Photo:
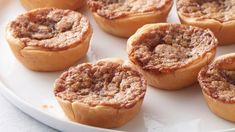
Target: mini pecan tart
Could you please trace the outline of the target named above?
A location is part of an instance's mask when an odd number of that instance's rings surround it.
[[[210,30],[206,30],[196,27],[177,24],[172,24],[161,23],[157,24],[148,24],[139,29],[134,35],[130,37],[127,43],[127,50],[130,62],[132,65],[134,67],[145,76],[149,84],[157,88],[170,90],[179,89],[191,85],[196,82],[198,73],[202,67],[206,65],[211,62],[215,55],[217,45],[217,41],[213,34]]]
[[[235,54],[233,53],[229,54],[218,57],[211,65],[205,67],[200,71],[199,75],[198,80],[202,89],[203,94],[206,101],[208,105],[212,112],[213,112],[220,117],[230,121],[235,121]]]
[[[204,28],[208,28],[212,30],[212,31],[218,39],[220,45],[231,44],[235,43],[235,37],[232,35],[235,31],[235,1],[233,0],[177,0],[177,8],[179,17],[182,23],[196,26]]]
[[[92,35],[92,30],[88,19],[79,13],[74,11],[51,8],[40,8],[28,12],[19,16],[8,24],[6,32],[6,38],[13,52],[17,59],[21,61],[24,65],[30,69],[38,71],[54,71],[61,70],[74,64],[81,58],[86,55],[89,44],[90,39]]]
[[[63,110],[67,117],[73,121],[85,124],[99,127],[110,128],[118,127],[123,125],[133,118],[139,112],[146,92],[147,84],[142,75],[138,72],[134,70],[129,66],[123,63],[123,61],[118,59],[104,59],[99,61],[95,64],[85,63],[72,68],[62,74],[56,81],[54,87],[54,93],[56,98]]]
[[[135,33],[137,29],[144,25],[148,23],[165,22],[166,22],[167,17],[170,10],[173,4],[173,0],[88,0],[88,5],[96,21],[101,28],[105,31],[114,35],[122,37],[128,37]]]
[[[74,10],[80,8],[85,5],[86,1],[87,0],[58,0],[60,1],[56,0],[20,0],[21,3],[25,9],[29,10],[37,8],[52,7],[64,9],[69,9]]]

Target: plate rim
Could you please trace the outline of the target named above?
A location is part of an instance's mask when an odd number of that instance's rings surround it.
[[[32,105],[28,102],[18,96],[0,80],[0,94],[9,102],[14,106],[27,115],[43,124],[52,128],[56,130],[63,131],[77,132],[77,131],[81,130],[87,132],[95,132],[93,131],[100,132],[123,132],[120,130],[109,129],[103,128],[95,127],[78,123],[72,122],[68,122],[50,115],[44,112],[43,112]],[[228,128],[230,129],[226,129],[216,130],[212,132],[230,132],[235,131],[235,128]],[[200,132],[200,131],[201,130],[197,131]]]
[[[78,131],[79,129],[83,131],[90,132],[96,131],[97,132],[118,132],[119,130],[108,129],[104,128],[95,127],[78,123],[72,122],[68,122],[64,120],[60,119],[43,112],[32,105],[28,102],[18,96],[0,80],[0,92],[3,96],[9,102],[27,115],[47,126],[51,127],[54,129],[62,131]],[[59,125],[60,124],[62,125]]]

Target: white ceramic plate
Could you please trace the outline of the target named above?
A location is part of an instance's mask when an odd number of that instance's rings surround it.
[[[43,73],[30,71],[21,65],[14,57],[9,48],[4,36],[5,27],[8,21],[14,19],[19,14],[25,11],[20,5],[19,1],[13,0],[0,0],[0,38],[1,42],[0,47],[0,91],[10,102],[20,108],[21,110],[45,124],[62,131],[112,131],[105,129],[97,128],[71,122],[64,115],[54,97],[53,98],[52,88],[54,81],[62,72],[50,73]],[[151,132],[160,131],[168,132],[173,131],[196,131],[194,132],[203,131],[232,130],[235,125],[232,123],[219,118],[210,112],[206,104],[203,99],[199,86],[197,85],[178,91],[166,91],[155,89],[149,86],[146,94],[142,110],[132,121],[120,128],[114,130],[139,132],[142,131],[147,131]],[[127,55],[125,51],[126,44],[126,40],[115,37],[105,33],[98,28],[94,21],[86,11],[81,11],[84,13],[90,18],[94,31],[89,52],[86,58],[78,63],[89,61],[93,62],[98,59],[109,57],[119,57],[127,60]],[[219,47],[217,55],[233,52],[235,49],[235,45],[233,46],[229,46]],[[169,17],[169,22],[178,22],[178,20],[175,7],[174,7]]]

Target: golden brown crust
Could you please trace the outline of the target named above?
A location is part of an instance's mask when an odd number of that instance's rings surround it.
[[[29,10],[37,8],[52,7],[64,9],[69,9],[74,10],[80,8],[85,5],[86,0],[60,0],[58,3],[58,0],[20,0],[21,3],[25,9]]]
[[[30,69],[38,71],[56,71],[61,70],[67,67],[72,65],[85,55],[87,51],[89,46],[89,42],[92,34],[92,30],[90,25],[87,19],[82,16],[78,13],[67,10],[63,10],[50,8],[39,9],[33,10],[20,16],[14,21],[8,24],[6,31],[6,38],[11,48],[17,59],[19,59],[24,65]],[[73,20],[73,22],[77,24],[73,24],[74,28],[72,30],[68,29],[64,32],[59,32],[59,30],[53,29],[54,32],[52,36],[47,32],[41,32],[40,25],[39,21],[34,23],[30,21],[29,13],[30,14],[44,13],[43,12],[50,14],[51,11],[53,17],[58,11],[61,16],[64,13],[68,13],[77,16],[79,19],[77,21]],[[72,35],[64,41],[66,37],[66,31],[69,35],[72,31],[74,35]],[[56,28],[55,23],[47,24],[48,28],[51,26]],[[30,24],[34,25],[34,33],[29,27]],[[48,22],[47,18],[43,18],[42,22]],[[82,20],[84,24],[78,24]],[[64,18],[69,19],[65,16],[58,18]],[[39,16],[36,20],[40,19],[40,14]],[[79,29],[85,30],[81,32]],[[48,34],[51,38],[47,38]],[[66,19],[64,22],[66,23]]]
[[[100,106],[91,107],[85,104],[82,104],[78,102],[74,102],[72,103],[68,101],[63,100],[60,98],[56,98],[65,114],[69,119],[75,122],[81,123],[83,124],[90,125],[98,127],[109,128],[114,128],[123,126],[125,124],[136,116],[140,110],[143,102],[143,99],[139,100],[137,104],[131,108],[127,109],[127,108],[116,109],[111,107],[105,106]]]
[[[109,12],[107,16],[111,16],[109,17],[104,17],[104,15],[100,15],[97,11],[97,7],[95,11],[93,6],[94,2],[95,1],[91,0],[87,2],[89,6],[96,21],[101,28],[105,31],[111,34],[121,37],[128,37],[135,33],[137,29],[144,25],[148,23],[152,23],[165,22],[167,18],[169,12],[173,4],[173,0],[164,0],[163,3],[159,4],[160,8],[154,8],[154,10],[148,10],[139,12],[134,10],[131,12],[126,11],[121,13],[116,12],[116,14],[115,12],[113,17],[112,14],[114,14]],[[148,5],[152,8],[154,7],[150,4]],[[138,2],[143,2],[145,3],[147,1],[140,1]],[[159,0],[153,0],[156,2]]]
[[[109,128],[118,127],[124,124],[131,119],[137,114],[140,109],[146,90],[147,85],[141,74],[135,71],[130,67],[123,63],[123,61],[119,59],[105,59],[99,61],[94,65],[87,63],[82,64],[69,70],[61,75],[59,79],[56,80],[54,87],[54,93],[57,99],[65,113],[71,120],[90,125],[101,127]]]
[[[169,90],[175,90],[184,88],[192,85],[197,82],[197,79],[198,73],[201,69],[203,66],[207,65],[212,61],[215,56],[216,52],[216,50],[214,50],[210,52],[212,53],[207,53],[205,57],[201,60],[201,59],[197,61],[188,67],[177,70],[171,73],[163,74],[156,74],[149,72],[144,71],[141,67],[130,62],[131,65],[132,63],[132,67],[137,69],[140,73],[142,73],[147,80],[148,84],[152,86],[160,89]],[[170,84],[169,82],[170,80]]]
[[[209,95],[207,94],[203,91],[204,98],[210,109],[210,110],[218,116],[226,120],[232,121],[235,122],[235,113],[234,115],[235,108],[235,104],[233,103],[225,103],[213,98]]]
[[[203,30],[199,28],[175,24],[163,24],[153,24],[145,25],[140,29],[131,37],[129,39],[127,43],[127,50],[130,62],[147,78],[149,84],[158,88],[171,90],[174,89],[179,89],[190,85],[197,81],[197,75],[201,68],[211,62],[215,55],[217,43],[217,41],[213,34],[207,30]],[[184,38],[177,38],[180,36],[184,36]],[[170,79],[172,83],[168,83]]]
[[[213,31],[213,32],[218,39],[220,45],[232,44],[235,42],[235,38],[231,35],[226,35],[228,34],[232,34],[235,30],[235,20],[234,11],[235,5],[234,7],[233,1],[229,0],[216,0],[204,2],[202,2],[203,0],[199,1],[193,0],[178,0],[177,3],[177,9],[179,17],[181,21],[181,23],[196,26],[207,29],[208,28]]]

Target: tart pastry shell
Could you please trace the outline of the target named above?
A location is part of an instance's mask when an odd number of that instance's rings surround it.
[[[168,73],[161,73],[157,74],[153,72],[149,71],[143,70],[141,66],[137,65],[130,61],[129,62],[132,66],[134,68],[138,71],[143,74],[147,81],[149,85],[160,89],[171,90],[175,90],[184,88],[193,84],[197,82],[197,78],[198,74],[202,67],[203,67],[208,64],[214,59],[216,52],[216,48],[215,48],[208,52],[202,57],[200,57],[192,63],[191,64],[184,67]],[[139,29],[138,30],[134,35],[130,37],[127,43],[127,50],[128,54],[131,53],[131,49],[133,49],[132,42],[135,42],[144,31],[149,30],[153,28],[155,28],[161,25],[162,24],[148,24],[150,25],[146,25]]]
[[[197,82],[197,78],[198,74],[202,67],[203,67],[211,62],[215,56],[216,50],[206,54],[204,58],[201,58],[189,66],[175,71],[170,73],[164,74],[154,74],[154,73],[143,70],[140,66],[136,65],[131,62],[130,63],[134,68],[144,75],[149,85],[160,89],[171,90],[176,90],[184,88],[188,86],[190,86]]]
[[[89,47],[90,37],[91,39],[92,33],[92,29],[90,28],[86,35],[85,35],[83,40],[79,42],[74,42],[77,43],[75,47],[73,47],[63,50],[54,50],[56,51],[51,50],[43,49],[45,48],[31,47],[29,46],[25,47],[23,42],[16,38],[12,36],[12,35],[9,30],[9,27],[7,27],[6,38],[9,44],[9,45],[15,56],[23,65],[32,70],[37,71],[57,71],[62,70],[74,64],[80,59],[85,56]]]
[[[226,102],[222,100],[214,98],[210,95],[206,93],[203,89],[203,87],[205,88],[206,86],[201,84],[202,75],[200,71],[199,75],[198,80],[202,88],[202,92],[205,100],[210,110],[216,115],[226,120],[235,122],[235,103],[233,102]],[[220,66],[222,68],[226,70],[228,70],[235,69],[235,54],[233,53],[225,55],[219,57],[215,60],[216,64]],[[227,60],[228,62],[228,63],[226,62]],[[233,63],[230,63],[231,62]]]
[[[215,99],[210,96],[204,92],[203,91],[204,98],[206,102],[208,105],[208,106],[213,113],[222,118],[226,120],[232,121],[235,122],[235,104],[226,103]]]
[[[171,1],[168,3],[162,8],[156,11],[141,13],[132,14],[122,17],[114,19],[108,19],[99,15],[95,12],[92,12],[93,15],[95,20],[100,27],[106,32],[116,36],[127,38],[134,34],[137,30],[139,28],[146,24],[151,23],[155,23],[166,22],[168,15],[173,4],[173,1]]]
[[[129,121],[139,112],[142,105],[143,99],[139,100],[134,106],[130,108],[126,108],[116,109],[112,107],[104,106],[99,105],[94,107],[84,104],[77,102],[68,102],[70,101],[63,100],[57,97],[58,98],[56,98],[65,114],[69,119],[75,122],[81,123],[83,124],[95,126],[105,128],[114,128],[119,127],[125,124]]]
[[[126,107],[116,107],[111,105],[107,106],[98,104],[98,105],[93,106],[77,101],[71,101],[65,100],[57,96],[56,97],[56,98],[66,116],[72,121],[88,125],[105,128],[114,128],[122,126],[128,122],[136,116],[139,112],[141,108],[144,98],[139,98],[134,105],[133,105]],[[101,61],[119,63],[117,64],[122,64],[129,65],[123,62],[123,60],[116,58],[106,58],[108,59],[103,59],[98,61],[97,63]],[[146,83],[144,87],[148,87],[146,85]]]

